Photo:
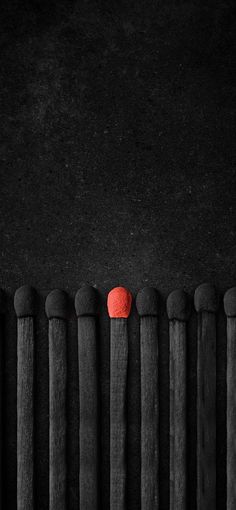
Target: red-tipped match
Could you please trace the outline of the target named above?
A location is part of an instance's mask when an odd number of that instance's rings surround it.
[[[128,318],[131,308],[132,300],[132,296],[130,292],[126,288],[122,287],[115,287],[109,292],[107,302],[108,311],[110,318]]]

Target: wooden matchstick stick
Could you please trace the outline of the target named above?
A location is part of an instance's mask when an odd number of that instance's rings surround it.
[[[34,289],[29,286],[23,286],[16,291],[14,298],[14,305],[17,318],[17,510],[32,510],[34,507],[34,428],[34,345],[35,341],[34,336],[35,294]]]
[[[97,342],[96,319],[98,304],[98,297],[97,292],[93,287],[86,285],[79,289],[75,298],[75,307],[78,320],[78,349],[79,371],[79,406],[80,410],[79,433],[79,453],[80,457],[79,470],[79,482],[80,508],[84,510],[97,510],[99,505],[98,488],[99,448],[98,445],[98,378],[97,355]]]
[[[169,367],[170,389],[170,510],[186,510],[187,506],[186,490],[187,484],[187,476],[186,453],[187,442],[186,423],[186,353],[187,347],[186,342],[187,338],[186,329],[186,323],[190,314],[189,300],[187,294],[182,290],[175,290],[169,296],[167,300],[167,310],[169,321],[169,340],[170,344]]]
[[[67,338],[67,326],[66,322],[67,316],[67,295],[62,291],[55,288],[47,297],[45,305],[46,314],[49,320],[49,510],[66,510],[66,483],[67,479],[66,458],[66,394],[67,372],[67,348],[66,344]]]
[[[224,306],[227,317],[227,510],[235,510],[236,506],[236,287],[230,289],[225,293],[224,300]]]
[[[126,400],[127,378],[128,354],[128,338],[127,319],[130,313],[132,298],[131,293],[123,287],[116,287],[109,292],[107,305],[110,319],[110,506],[111,510],[125,510],[126,506],[126,483],[127,477],[126,454],[126,450],[125,446],[127,429],[126,418]]]
[[[4,314],[5,308],[4,304],[5,298],[4,292],[0,288],[0,510],[2,510],[3,498],[3,487],[2,489],[3,482],[2,475],[3,471],[2,467],[2,460],[3,440],[3,430],[2,432],[3,424],[3,368],[3,354],[4,332]]]
[[[137,293],[136,301],[136,305],[140,318],[140,346],[141,368],[141,510],[158,510],[159,506],[159,406],[158,383],[158,298],[157,291],[153,288],[144,288]]]
[[[216,509],[216,314],[218,307],[218,300],[215,288],[209,284],[202,284],[196,289],[194,297],[195,308],[198,313],[198,350],[197,373],[197,509],[200,510]]]

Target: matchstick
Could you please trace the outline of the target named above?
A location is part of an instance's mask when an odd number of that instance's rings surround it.
[[[62,291],[55,288],[47,297],[45,305],[46,314],[49,320],[49,510],[66,510],[66,483],[67,479],[66,458],[66,394],[67,372],[67,348],[66,344],[67,338],[67,326],[66,322],[67,316],[67,295]]]
[[[4,292],[0,288],[0,510],[2,510],[3,500],[3,487],[2,489],[3,481],[2,476],[3,470],[2,461],[3,439],[3,382],[3,369],[4,371],[3,362],[3,355],[4,333],[4,327],[5,297]]]
[[[17,510],[32,510],[34,507],[34,448],[33,444],[34,438],[34,359],[34,343],[35,345],[34,332],[35,298],[35,290],[28,285],[20,287],[15,293],[14,300],[14,305],[17,318]]]
[[[186,323],[190,314],[189,300],[187,294],[182,290],[175,290],[169,296],[167,300],[167,310],[169,321],[169,344],[170,350],[169,359],[170,401],[170,506],[170,510],[186,510],[187,506],[186,490],[187,484],[187,476],[186,453],[187,442],[186,423],[186,356],[187,344]]]
[[[75,307],[78,320],[78,350],[79,372],[79,407],[80,411],[79,430],[79,454],[80,458],[79,467],[79,482],[80,508],[84,510],[97,510],[99,505],[98,490],[99,447],[98,446],[98,377],[97,354],[98,343],[96,325],[96,319],[98,304],[98,298],[97,291],[93,287],[86,285],[79,289],[75,297]]]
[[[230,289],[225,293],[224,300],[224,306],[227,317],[227,510],[236,510],[236,287]]]
[[[157,291],[153,288],[144,288],[137,293],[136,301],[136,305],[140,318],[140,346],[141,368],[141,510],[158,510],[159,506],[159,407],[158,384],[158,298]]]
[[[207,510],[216,508],[216,314],[218,306],[218,300],[215,288],[209,284],[202,284],[196,289],[194,297],[195,308],[198,313],[198,349],[197,372],[197,510]]]
[[[110,321],[110,506],[111,510],[126,510],[126,482],[127,478],[126,451],[125,447],[127,430],[126,417],[126,400],[127,378],[128,354],[128,336],[127,319],[130,313],[132,300],[131,293],[126,289],[122,287],[116,287],[109,292],[107,304]]]

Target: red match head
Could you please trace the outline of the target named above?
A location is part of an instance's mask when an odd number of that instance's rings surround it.
[[[123,287],[115,287],[109,292],[107,301],[108,311],[110,318],[128,318],[131,309],[132,299],[132,295],[128,290]]]

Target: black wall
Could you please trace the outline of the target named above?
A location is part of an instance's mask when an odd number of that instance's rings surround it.
[[[221,294],[235,283],[236,234],[235,227],[235,67],[235,14],[233,1],[201,2],[141,1],[84,1],[78,2],[6,2],[1,13],[1,165],[1,199],[0,284],[7,296],[5,356],[4,489],[7,509],[14,509],[16,502],[16,411],[16,353],[15,322],[12,300],[15,289],[24,283],[31,283],[39,291],[36,404],[36,481],[37,509],[46,510],[48,499],[47,486],[48,408],[47,325],[44,313],[44,298],[50,289],[57,287],[67,290],[71,299],[82,282],[94,283],[101,292],[101,359],[102,477],[103,509],[108,508],[109,412],[109,327],[105,307],[106,292],[114,285],[126,285],[135,294],[140,287],[150,285],[157,287],[161,296],[160,324],[161,468],[161,501],[163,510],[168,509],[168,326],[165,311],[165,297],[176,287],[183,286],[191,295],[196,286],[206,280],[216,284]],[[131,318],[129,394],[128,399],[129,425],[129,486],[128,493],[129,509],[139,509],[139,364],[138,325],[134,311]],[[69,462],[68,508],[77,508],[78,494],[77,484],[78,462],[77,452],[78,416],[76,345],[76,321],[71,311],[68,351],[70,371],[68,406],[69,428]],[[225,502],[225,323],[223,316],[219,318],[218,363],[218,508],[223,510]],[[195,431],[196,319],[193,314],[190,329],[188,389],[190,406],[188,416],[189,438],[189,506],[195,508]]]

